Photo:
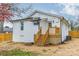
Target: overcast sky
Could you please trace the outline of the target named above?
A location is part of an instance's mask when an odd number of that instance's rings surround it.
[[[79,4],[76,3],[74,4],[69,3],[71,4],[62,3],[64,4],[60,3],[36,3],[34,4],[33,2],[32,7],[34,9],[44,11],[55,14],[62,16],[63,16],[67,19],[76,21],[75,20],[79,17]],[[25,8],[29,5],[31,4],[23,3],[18,5],[20,6],[18,7],[23,8]],[[25,16],[26,18],[26,15],[22,15]],[[16,18],[16,17],[15,16],[15,18]]]

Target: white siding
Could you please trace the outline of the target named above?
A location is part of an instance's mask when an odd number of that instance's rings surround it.
[[[15,40],[19,39],[19,35],[18,30],[19,32],[20,23],[19,22],[15,22],[14,24],[13,22],[13,41],[17,41]]]
[[[34,34],[36,34],[37,33],[39,29],[38,30],[38,25],[34,25]]]
[[[42,34],[45,34],[48,29],[48,22],[45,21],[41,21],[40,24],[40,26],[42,30]]]
[[[41,19],[46,18],[48,19],[48,21],[52,22],[52,27],[56,27],[54,26],[59,27],[60,27],[60,19],[55,17],[53,17],[46,15],[39,13],[35,13],[37,14],[32,15],[32,17],[40,17]],[[54,20],[54,24],[53,22]]]
[[[46,15],[39,13],[35,13],[37,14],[32,15],[32,17],[40,17],[41,19],[46,18],[49,20],[47,21],[53,21],[51,20],[55,19],[55,17]]]
[[[55,35],[55,28],[50,28],[49,31],[50,36],[51,35]]]
[[[48,22],[46,21],[42,21],[41,20],[40,25],[42,29],[42,34],[45,34],[48,28]],[[39,13],[35,13],[35,14],[31,16],[33,17],[39,17],[43,20],[45,18],[49,19],[47,20],[52,20],[53,17],[49,16]]]
[[[52,19],[52,27],[60,27],[60,20],[61,19],[56,18]]]
[[[32,17],[37,17],[44,18],[48,18],[50,20],[53,18],[50,16],[39,13],[34,13],[36,14],[32,15]]]
[[[38,26],[36,26],[32,23],[34,22],[24,21],[24,30],[23,31],[20,29],[21,25],[19,20],[18,22],[14,22],[13,27],[13,41],[16,42],[34,42],[34,35],[36,32],[37,30],[38,32]]]
[[[66,41],[66,37],[68,34],[68,26],[66,24],[62,23],[61,24],[62,35],[62,43],[65,39]]]

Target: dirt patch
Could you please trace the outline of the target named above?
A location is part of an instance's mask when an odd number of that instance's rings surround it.
[[[11,50],[16,48],[17,49],[21,49],[23,51],[29,52],[28,51],[39,53],[41,54],[38,54],[44,56],[42,55],[50,56],[54,55],[52,56],[78,56],[79,54],[79,39],[78,38],[74,38],[76,39],[72,39],[71,41],[66,41],[65,44],[55,45],[43,46],[29,45],[21,43],[16,43],[8,42],[10,43],[4,42],[5,43],[0,43],[0,51],[5,50]]]

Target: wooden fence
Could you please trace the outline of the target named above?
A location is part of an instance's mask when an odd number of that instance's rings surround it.
[[[79,38],[79,31],[70,31],[69,33],[69,37],[70,36],[73,38]]]
[[[12,33],[0,33],[0,42],[7,41],[11,41],[12,39]]]

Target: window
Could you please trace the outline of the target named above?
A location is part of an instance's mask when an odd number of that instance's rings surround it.
[[[58,23],[57,21],[56,23]]]
[[[34,25],[38,25],[39,23],[39,21],[34,20]]]
[[[41,20],[40,17],[37,17],[33,19],[34,26],[35,25],[39,25],[39,21]]]
[[[42,18],[38,17],[38,21],[42,20],[40,19]]]
[[[54,24],[54,19],[53,22]]]
[[[24,30],[24,23],[25,22],[21,21],[21,30]]]
[[[49,27],[53,28],[52,27],[52,23],[49,23]]]

